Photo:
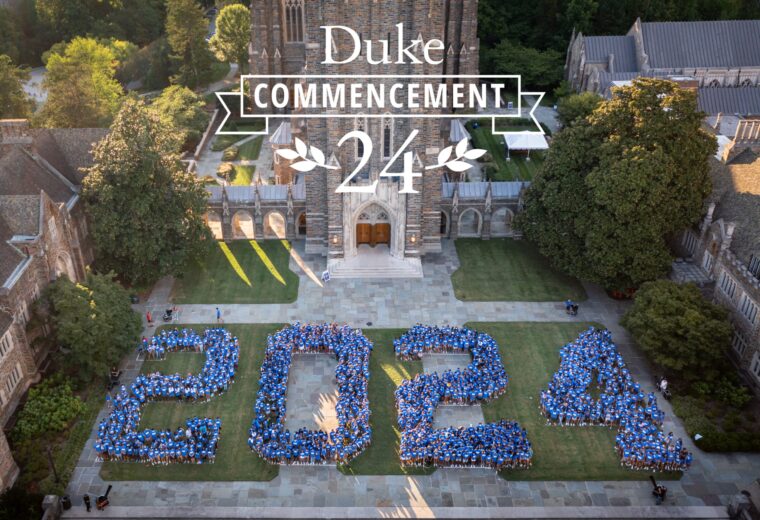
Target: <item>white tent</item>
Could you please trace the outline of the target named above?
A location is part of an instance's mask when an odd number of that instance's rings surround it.
[[[510,153],[512,150],[523,151],[527,151],[529,160],[531,150],[545,150],[549,148],[549,146],[545,136],[537,133],[529,132],[525,132],[523,133],[514,133],[503,136],[507,149],[507,159],[510,160]]]

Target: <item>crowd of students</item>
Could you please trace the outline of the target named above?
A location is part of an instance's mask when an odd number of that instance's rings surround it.
[[[146,359],[156,359],[160,360],[166,358],[167,353],[174,352],[179,350],[201,352],[204,350],[204,345],[203,338],[190,329],[184,329],[180,330],[176,329],[170,330],[163,330],[149,339],[143,337],[137,352],[144,354]]]
[[[497,469],[530,467],[533,453],[526,431],[515,422],[504,420],[494,423],[458,428],[433,429],[433,415],[438,404],[453,404],[470,405],[496,398],[505,391],[508,380],[496,341],[488,335],[464,328],[416,326],[394,341],[395,354],[403,360],[419,360],[424,353],[471,353],[472,361],[465,369],[429,374],[419,374],[411,380],[404,380],[395,393],[401,439],[400,453],[402,464],[418,466],[488,467]]]
[[[658,408],[656,396],[652,392],[646,395],[627,369],[623,358],[612,341],[610,331],[591,328],[560,350],[560,367],[549,383],[547,390],[541,392],[540,403],[542,411],[551,423],[563,426],[567,425],[576,426],[599,425],[618,428],[616,439],[616,448],[621,458],[621,464],[632,469],[662,471],[687,470],[692,461],[692,455],[683,446],[682,439],[674,439],[673,434],[664,435],[661,429],[665,414]],[[598,385],[600,393],[598,398],[592,397],[588,388],[594,384]]]
[[[368,395],[369,361],[372,344],[359,330],[333,324],[312,325],[295,323],[268,337],[254,412],[255,416],[250,429],[248,443],[250,448],[270,463],[283,464],[311,464],[346,463],[365,449],[371,443],[370,413]],[[338,400],[336,406],[338,425],[332,432],[315,431],[304,428],[292,433],[285,429],[286,397],[290,365],[293,353],[328,353],[337,356],[336,378],[338,389]]]
[[[139,429],[141,407],[148,401],[180,399],[191,402],[205,401],[229,388],[233,381],[239,358],[239,341],[223,328],[207,329],[201,336],[188,329],[165,331],[154,337],[148,345],[155,345],[155,352],[171,352],[204,350],[206,355],[206,361],[200,374],[183,377],[178,374],[166,375],[155,373],[138,375],[128,390],[122,385],[119,392],[110,398],[111,410],[109,416],[100,423],[95,448],[100,460],[134,461],[155,464],[213,462],[222,425],[221,419],[192,417],[185,422],[185,426],[175,430],[165,429]]]

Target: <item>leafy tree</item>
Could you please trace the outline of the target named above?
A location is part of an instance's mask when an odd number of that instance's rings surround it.
[[[557,84],[562,78],[564,62],[564,57],[560,52],[553,50],[540,51],[536,49],[522,46],[505,40],[485,55],[486,68],[497,74],[514,74],[518,71],[522,76],[523,84],[532,87],[547,87]]]
[[[113,50],[91,38],[77,38],[65,45],[64,53],[52,52],[49,56],[47,64],[48,71],[44,84],[48,91],[47,101],[39,114],[39,122],[42,126],[55,127],[101,127],[109,124],[122,101],[123,91],[115,77],[116,61]]]
[[[557,109],[558,119],[563,126],[569,126],[578,120],[584,119],[593,113],[602,100],[599,96],[591,92],[585,92],[578,94],[574,94],[563,98],[559,101]]]
[[[115,281],[113,274],[96,274],[89,272],[84,283],[74,283],[64,276],[52,283],[46,291],[50,303],[52,321],[57,341],[69,351],[62,356],[62,362],[76,378],[83,382],[97,378],[105,378],[111,366],[118,364],[123,355],[136,345],[139,340],[142,328],[141,317],[132,310],[128,292]]]
[[[201,84],[208,78],[212,61],[206,38],[208,31],[208,22],[202,10],[195,0],[167,0],[167,10],[166,31],[169,44],[173,52],[172,58],[178,63],[177,74],[172,78],[172,82],[193,88]]]
[[[32,103],[24,91],[23,86],[23,82],[27,80],[29,75],[26,70],[16,67],[10,57],[6,55],[0,55],[0,119],[7,118],[28,118],[31,113]]]
[[[680,285],[668,280],[645,283],[637,293],[633,307],[623,318],[622,323],[631,333],[636,342],[653,362],[667,370],[689,381],[717,379],[725,366],[732,335],[732,327],[727,319],[727,312],[721,307],[706,300],[694,284]]]
[[[5,519],[35,519],[39,518],[43,515],[42,506],[43,494],[29,492],[19,484],[3,491],[0,495],[0,518]]]
[[[156,113],[163,124],[174,129],[181,135],[184,149],[191,149],[198,143],[209,120],[209,116],[205,109],[205,100],[186,87],[175,85],[166,88],[158,98],[152,103],[151,107]]]
[[[591,32],[593,25],[593,18],[598,8],[598,4],[596,0],[569,0],[564,15],[564,26],[566,32],[570,30],[571,34],[573,30],[587,34]]]
[[[672,258],[666,242],[667,235],[688,227],[700,218],[704,200],[711,190],[709,159],[716,149],[715,139],[701,128],[703,115],[697,111],[696,94],[679,88],[674,82],[644,78],[633,81],[632,86],[617,89],[613,99],[602,102],[587,120],[579,120],[555,136],[543,166],[525,196],[525,210],[515,222],[557,267],[574,276],[601,284],[608,288],[627,288],[666,275]]]
[[[109,2],[99,2],[92,0],[35,0],[35,6],[39,21],[59,39],[67,40],[77,36],[86,34],[93,22],[96,13],[101,15]]]
[[[22,441],[40,437],[45,437],[63,431],[82,410],[84,406],[81,400],[73,394],[70,383],[59,374],[47,379],[30,389],[27,401],[19,414],[18,420],[13,430],[13,441]]]
[[[20,40],[20,32],[18,29],[18,22],[12,12],[7,7],[0,7],[0,55],[8,55],[14,62],[18,62],[20,55],[18,47]]]
[[[182,140],[173,129],[165,127],[158,116],[141,101],[129,99],[124,104],[111,127],[111,133],[94,148],[94,163],[84,180],[82,193],[92,224],[92,235],[99,256],[106,268],[114,270],[133,282],[149,282],[168,274],[178,274],[187,261],[198,258],[204,249],[203,241],[210,236],[203,219],[206,208],[206,192],[195,176],[187,172],[177,155]]]
[[[242,71],[245,68],[248,60],[248,46],[251,37],[250,28],[251,21],[249,9],[241,4],[233,3],[222,8],[216,19],[216,32],[209,42],[209,46],[216,54],[217,60],[237,63]]]

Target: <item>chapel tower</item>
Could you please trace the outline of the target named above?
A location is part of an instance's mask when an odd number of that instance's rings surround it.
[[[287,132],[277,133],[300,138],[321,150],[340,165],[340,170],[317,169],[302,176],[306,186],[306,251],[325,253],[332,264],[355,256],[361,247],[386,247],[392,257],[403,259],[418,258],[428,252],[440,251],[440,202],[443,171],[439,170],[424,171],[423,166],[434,163],[439,149],[450,144],[448,139],[450,120],[393,118],[393,114],[409,110],[391,110],[357,113],[350,118],[299,118],[295,112],[288,119],[270,120],[270,135],[283,122],[290,125]],[[399,79],[405,75],[478,75],[477,0],[252,0],[252,39],[250,47],[250,73],[256,75],[350,75],[356,78],[346,82],[367,81],[368,76],[384,75],[389,77],[368,80],[389,85],[409,80]],[[362,40],[390,39],[391,50],[398,45],[397,26],[403,23],[404,39],[442,40],[445,48],[438,56],[444,60],[440,65],[410,64],[369,65],[365,47],[355,61],[343,65],[325,65],[325,33],[321,26],[348,26],[358,33]],[[358,176],[358,185],[372,183],[414,128],[420,132],[409,150],[415,153],[415,171],[423,171],[423,177],[415,179],[414,188],[420,193],[413,195],[400,194],[400,181],[381,178],[375,194],[336,194],[335,189],[354,170],[364,149],[357,141],[348,141],[339,149],[336,144],[348,131],[361,130],[369,134],[374,145],[371,160]],[[335,55],[339,57],[349,56],[354,45],[344,33],[337,33]],[[397,160],[390,172],[402,171],[402,160]]]

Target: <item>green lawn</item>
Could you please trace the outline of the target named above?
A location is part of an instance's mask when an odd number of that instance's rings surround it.
[[[260,136],[245,143],[239,146],[238,160],[257,160],[259,157],[263,140],[263,137]]]
[[[240,338],[241,354],[235,380],[229,391],[207,403],[199,404],[187,404],[163,402],[150,403],[144,407],[140,426],[148,428],[175,428],[192,416],[222,417],[222,431],[215,463],[199,465],[177,464],[165,466],[150,466],[137,463],[103,463],[100,476],[105,480],[194,481],[264,481],[273,479],[278,473],[278,466],[268,464],[251,451],[247,444],[248,433],[253,415],[253,407],[258,389],[259,371],[263,359],[267,336],[283,326],[268,324],[264,325],[228,325],[229,330]],[[184,374],[200,372],[205,358],[200,353],[172,353],[163,361],[146,361],[141,369],[145,373],[160,371],[165,374],[176,373]],[[201,330],[208,326],[194,325],[195,330]]]
[[[234,165],[235,174],[234,178],[231,183],[232,186],[250,186],[252,182],[253,176],[255,172],[256,168],[255,166]]]
[[[569,298],[581,302],[587,297],[582,286],[577,280],[558,272],[550,266],[548,260],[540,254],[533,244],[525,240],[517,241],[510,239],[492,239],[488,241],[477,239],[457,239],[455,243],[461,267],[451,276],[456,297],[460,300],[469,301],[564,301]]]
[[[186,269],[183,277],[177,279],[173,292],[173,302],[178,304],[205,303],[231,304],[236,303],[289,303],[297,300],[299,277],[289,269],[290,244],[285,241],[277,240],[256,241],[238,240],[228,244],[214,241],[209,244],[209,250],[201,262]]]
[[[495,135],[491,132],[492,125],[490,120],[478,120],[479,127],[475,129],[470,121],[467,126],[468,130],[472,136],[475,148],[486,149],[492,157],[492,165],[496,170],[488,175],[490,181],[532,181],[544,160],[544,153],[532,153],[529,161],[526,155],[521,153],[514,153],[509,161],[506,158],[506,151],[503,136]],[[518,125],[498,126],[500,131],[522,131],[530,129],[530,126]]]

